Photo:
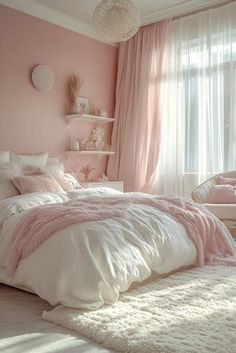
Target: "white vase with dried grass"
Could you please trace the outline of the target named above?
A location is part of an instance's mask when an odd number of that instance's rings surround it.
[[[79,96],[80,89],[83,83],[84,82],[80,79],[79,75],[72,75],[69,80],[69,96],[71,104],[71,113],[79,113],[80,111],[80,106],[77,102],[77,100]]]

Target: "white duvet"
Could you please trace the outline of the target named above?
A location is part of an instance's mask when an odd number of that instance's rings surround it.
[[[152,271],[161,274],[168,273],[176,269],[194,264],[197,256],[195,247],[192,242],[187,236],[183,226],[171,216],[149,206],[139,205],[133,205],[129,208],[132,217],[125,219],[120,218],[86,222],[68,227],[58,232],[47,240],[32,254],[27,258],[21,261],[17,270],[13,277],[8,278],[5,271],[12,240],[12,234],[18,222],[28,209],[40,205],[64,202],[74,197],[101,196],[107,196],[119,192],[106,188],[98,189],[84,189],[71,193],[34,193],[13,197],[0,202],[0,281],[11,285],[22,286],[35,293],[53,305],[60,303],[70,307],[94,309],[105,303],[110,304],[117,300],[120,292],[127,290],[134,281],[142,281],[150,276]]]

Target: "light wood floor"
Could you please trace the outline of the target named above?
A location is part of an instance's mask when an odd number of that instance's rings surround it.
[[[109,353],[113,352],[102,348],[85,339],[73,332],[62,328],[51,323],[45,321],[41,319],[42,310],[50,310],[51,306],[37,296],[0,284],[0,352],[3,353]]]

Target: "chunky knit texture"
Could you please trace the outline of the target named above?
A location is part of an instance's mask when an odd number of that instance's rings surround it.
[[[106,347],[114,349],[119,352],[132,353],[236,353],[236,272],[235,267],[227,266],[204,266],[174,274],[168,277],[143,286],[121,295],[119,301],[112,306],[105,306],[95,311],[81,311],[60,306],[49,312],[43,312],[43,318],[69,329],[76,331],[85,336],[90,338]]]
[[[236,264],[236,258],[232,240],[227,230],[221,222],[211,213],[201,206],[198,207],[192,202],[176,196],[160,196],[130,193],[121,196],[111,197],[96,197],[84,199],[77,199],[65,203],[39,206],[29,210],[16,227],[13,237],[13,242],[8,263],[8,273],[12,275],[17,267],[20,260],[28,256],[34,251],[46,240],[56,232],[68,226],[78,223],[122,216],[130,217],[129,208],[133,205],[146,205],[146,213],[152,207],[167,213],[174,217],[183,224],[189,237],[193,242],[196,247],[198,255],[197,264],[212,263],[225,263]]]

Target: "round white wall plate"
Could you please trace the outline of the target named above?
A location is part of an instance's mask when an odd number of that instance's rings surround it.
[[[32,81],[35,87],[41,91],[45,92],[49,92],[53,87],[55,83],[55,79],[53,71],[47,66],[45,65],[39,65],[35,67],[32,72]]]

